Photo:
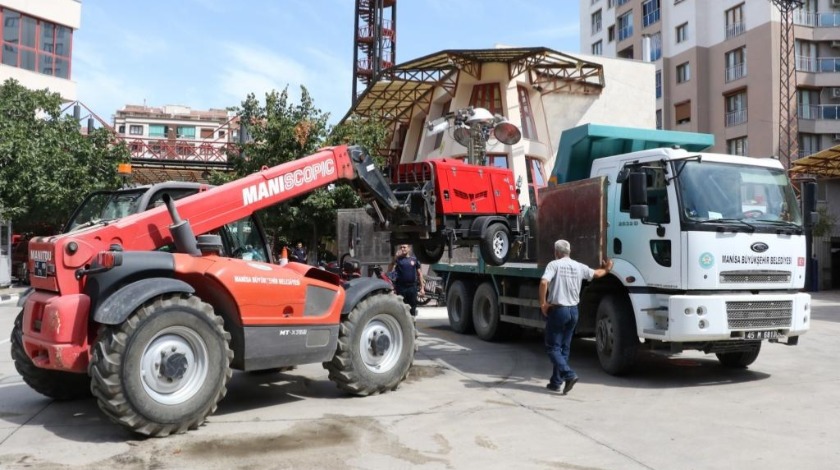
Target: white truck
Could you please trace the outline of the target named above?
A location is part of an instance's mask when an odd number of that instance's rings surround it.
[[[550,186],[541,191],[538,206],[524,213],[526,232],[518,259],[497,267],[481,262],[440,262],[432,268],[445,279],[449,321],[454,330],[464,333],[473,331],[484,340],[498,340],[514,325],[541,328],[545,325],[538,308],[538,284],[547,262],[553,259],[553,241],[562,238],[571,241],[573,258],[595,267],[604,256],[615,260],[611,274],[587,284],[582,292],[577,336],[595,337],[599,361],[606,372],[617,375],[631,371],[641,348],[670,354],[693,349],[715,354],[724,366],[744,368],[755,361],[764,342],[783,342],[794,346],[810,326],[810,295],[801,292],[806,278],[806,226],[793,188],[779,160],[707,153],[700,151],[714,144],[712,135],[604,126],[589,124],[564,131]],[[805,210],[807,218],[813,217],[813,204]]]

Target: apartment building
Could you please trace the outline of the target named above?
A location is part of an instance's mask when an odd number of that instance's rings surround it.
[[[771,1],[717,0],[580,0],[581,42],[582,52],[655,63],[656,111],[658,128],[714,133],[716,137],[715,151],[756,157],[778,155],[780,51],[781,14]],[[805,156],[840,143],[840,65],[840,0],[805,0],[803,7],[794,13],[799,127],[799,156]]]
[[[713,133],[717,139],[712,151],[758,157],[779,156],[779,133],[781,14],[771,0],[580,0],[581,52],[653,63],[656,69],[652,78],[656,91],[656,120],[658,128]],[[804,0],[793,16],[797,92],[798,153],[793,160],[840,145],[840,0]],[[821,287],[840,287],[840,224],[835,223],[831,233],[814,240],[814,255],[819,259]],[[840,205],[828,203],[840,199],[840,179],[819,177],[818,197],[830,218],[840,222]]]
[[[160,107],[141,105],[126,105],[114,115],[113,128],[129,147],[134,168],[133,179],[135,183],[145,184],[174,179],[188,181],[206,182],[206,171],[212,169],[227,170],[227,155],[233,148],[239,137],[238,119],[233,112],[221,109],[197,110],[181,105],[168,105]]]
[[[2,41],[2,52],[0,56],[0,83],[11,77],[30,89],[47,89],[60,94],[66,102],[77,100],[76,84],[72,79],[72,62],[73,34],[79,29],[81,20],[81,0],[0,0],[0,41]]]

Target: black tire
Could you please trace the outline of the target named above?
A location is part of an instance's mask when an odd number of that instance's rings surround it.
[[[510,231],[503,223],[492,223],[482,235],[480,243],[480,250],[482,257],[487,264],[495,266],[503,265],[507,260],[511,253],[511,248]]]
[[[122,324],[104,328],[95,346],[89,369],[92,378],[91,387],[101,409],[113,421],[143,435],[161,437],[197,428],[215,411],[218,403],[226,394],[226,386],[232,375],[230,364],[234,354],[229,347],[230,335],[223,329],[223,319],[214,314],[213,307],[196,297],[179,294],[169,294],[152,299],[140,307]],[[171,369],[164,372],[163,365]]]
[[[472,314],[473,324],[477,336],[481,339],[487,341],[496,341],[506,337],[506,325],[500,321],[500,305],[498,301],[498,297],[493,286],[490,282],[483,282],[475,292],[472,307]]]
[[[11,345],[11,354],[16,370],[22,377],[25,383],[38,393],[57,400],[70,400],[91,397],[90,385],[91,381],[87,374],[66,372],[40,368],[33,363],[26,353],[23,345],[22,334],[23,312],[22,309],[15,319],[10,341]]]
[[[603,370],[612,375],[622,375],[630,372],[635,364],[639,343],[632,306],[627,298],[623,296],[619,297],[610,295],[602,299],[598,307],[595,326],[596,346],[599,360]]]
[[[336,353],[331,361],[323,363],[324,368],[328,370],[330,379],[342,390],[354,395],[364,396],[396,390],[407,375],[412,364],[417,347],[415,326],[407,305],[397,296],[392,293],[374,294],[358,303],[341,322]]]
[[[30,283],[28,268],[28,263],[22,263],[18,265],[16,276],[18,280],[21,284],[27,285],[31,284]]]
[[[722,353],[715,353],[719,361],[724,367],[741,369],[746,368],[756,360],[761,350],[761,342],[756,342],[754,346],[750,349],[745,351]]]
[[[467,287],[464,281],[458,280],[452,283],[448,290],[446,298],[446,304],[450,327],[457,333],[467,334],[473,332],[473,319],[472,315],[473,301],[473,294]]]
[[[445,245],[443,241],[440,237],[433,237],[427,240],[419,240],[413,243],[412,248],[415,256],[422,264],[436,264],[442,257],[445,250]]]

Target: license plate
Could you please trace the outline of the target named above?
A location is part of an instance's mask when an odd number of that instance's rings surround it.
[[[744,333],[744,338],[748,340],[776,339],[778,336],[778,332],[774,330],[769,331],[749,331]]]
[[[35,261],[33,275],[36,277],[47,277],[47,262],[43,261]]]

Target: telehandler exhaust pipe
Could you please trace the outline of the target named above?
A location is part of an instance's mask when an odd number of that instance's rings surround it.
[[[169,194],[164,194],[162,198],[169,212],[172,222],[169,227],[175,246],[176,252],[184,253],[196,256],[201,256],[201,252],[198,248],[196,238],[189,222],[181,219],[178,213],[173,200]]]

